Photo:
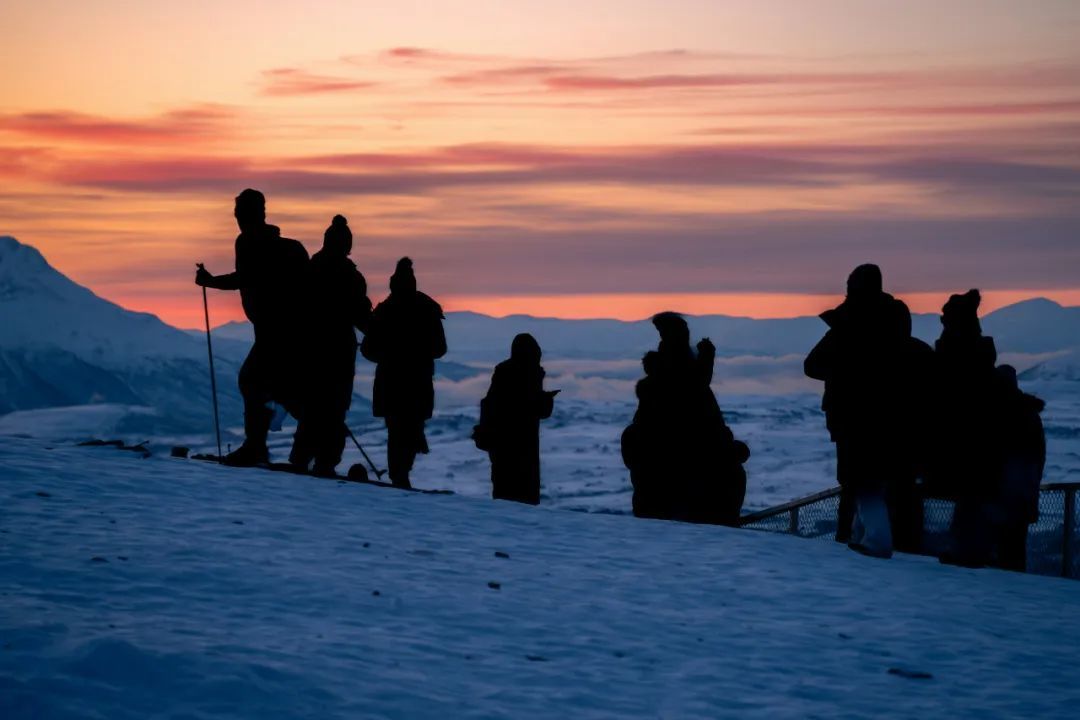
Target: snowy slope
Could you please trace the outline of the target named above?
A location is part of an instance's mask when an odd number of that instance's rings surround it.
[[[186,333],[170,326],[151,314],[129,311],[96,295],[88,289],[75,283],[49,265],[39,251],[12,238],[0,236],[0,311],[5,319],[0,338],[0,347],[11,348],[59,347],[90,363],[103,367],[127,367],[137,362],[153,358],[181,358],[197,360],[205,355],[205,348]]]
[[[926,558],[867,559],[837,545],[753,532],[566,512],[451,496],[431,496],[155,457],[145,460],[108,448],[45,447],[33,441],[6,439],[0,445],[0,717],[9,718],[565,718],[750,718],[1075,717],[1080,695],[1074,676],[1080,626],[1062,619],[1078,590],[1074,581],[941,566]]]
[[[51,267],[37,250],[10,237],[0,237],[0,346],[0,412],[97,403],[107,403],[156,408],[153,416],[137,410],[132,417],[143,423],[143,432],[212,428],[205,343],[149,314],[129,311],[92,293]],[[238,362],[220,356],[219,372],[228,380],[220,384],[219,401],[226,424],[238,424],[241,410],[235,380]]]

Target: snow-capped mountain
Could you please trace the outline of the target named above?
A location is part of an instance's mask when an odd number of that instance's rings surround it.
[[[148,429],[203,429],[211,422],[206,349],[198,339],[165,323],[152,314],[129,311],[94,294],[53,268],[37,250],[10,237],[0,237],[0,373],[0,413],[26,409],[102,403],[152,407],[157,415],[139,414],[139,425]],[[232,425],[239,421],[240,404],[234,381],[218,383],[223,419]],[[237,364],[225,356],[220,358],[219,377],[235,376]]]
[[[0,347],[25,349],[44,348],[62,348],[86,362],[103,367],[124,367],[154,358],[199,358],[206,351],[186,333],[170,326],[151,314],[129,311],[96,295],[88,289],[74,282],[50,266],[38,250],[9,237],[0,237],[0,306],[3,312],[4,326],[0,336]]]
[[[638,360],[645,351],[656,347],[657,336],[650,320],[626,321],[607,319],[572,320],[516,315],[497,318],[470,312],[448,312],[445,325],[450,350],[447,357],[459,363],[493,364],[507,356],[512,338],[519,333],[528,332],[536,337],[544,351],[545,359],[572,360]],[[686,316],[694,338],[708,337],[716,344],[718,357],[725,358],[752,356],[776,358],[804,354],[819,340],[826,328],[820,318],[758,319],[718,315]],[[1000,353],[1041,355],[1080,347],[1080,307],[1064,307],[1050,300],[1039,298],[1015,304],[988,314],[982,320],[984,332],[994,337]],[[914,314],[913,335],[931,344],[941,334],[940,316],[934,314]],[[250,323],[230,322],[213,329],[215,341],[250,341],[252,334]]]

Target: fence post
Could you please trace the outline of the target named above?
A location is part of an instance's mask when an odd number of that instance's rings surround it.
[[[799,535],[799,507],[796,506],[791,509],[789,515],[789,527],[788,529],[790,534]]]
[[[1075,530],[1075,496],[1076,490],[1072,488],[1064,488],[1064,507],[1062,553],[1062,577],[1070,577],[1072,566],[1072,536]]]

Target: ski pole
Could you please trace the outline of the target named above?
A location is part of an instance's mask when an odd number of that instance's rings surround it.
[[[386,471],[378,469],[361,445],[352,431],[346,424],[345,429],[349,436],[371,468],[376,475],[379,480]]]
[[[209,367],[212,395],[215,432],[217,447],[218,458],[219,462],[223,462],[223,458],[221,448],[221,443],[219,417],[219,413],[213,355],[212,350],[211,331],[208,310],[208,303],[206,287],[202,286],[202,291],[208,350]],[[202,263],[197,264],[198,269],[205,269]]]

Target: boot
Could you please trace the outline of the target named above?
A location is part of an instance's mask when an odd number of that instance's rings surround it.
[[[225,465],[237,467],[249,467],[267,463],[269,462],[269,454],[265,443],[260,446],[246,440],[238,449],[228,454],[223,461]]]

